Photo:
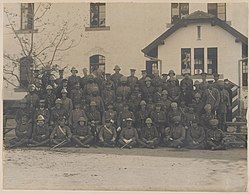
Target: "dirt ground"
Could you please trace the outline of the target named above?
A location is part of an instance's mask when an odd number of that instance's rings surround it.
[[[178,150],[166,148],[161,148],[153,150],[140,149],[136,148],[131,150],[115,148],[91,148],[87,149],[77,148],[61,148],[50,152],[47,148],[43,148],[29,149],[25,148],[23,149],[3,150],[3,166],[4,172],[3,182],[4,189],[49,189],[72,190],[145,190],[178,191],[246,191],[247,181],[247,153],[246,149],[234,149],[223,151],[191,150],[182,149]]]

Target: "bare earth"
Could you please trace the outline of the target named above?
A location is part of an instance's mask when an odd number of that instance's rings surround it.
[[[153,150],[139,149],[133,149],[131,150],[115,148],[92,148],[88,149],[74,148],[63,148],[51,151],[46,148],[37,148],[32,150],[24,148],[25,149],[3,150],[4,185],[4,189],[47,189],[80,190],[151,190],[174,191],[246,191],[247,179],[247,153],[246,149],[235,149],[224,151],[186,150],[184,149],[178,150],[166,148],[161,148]]]

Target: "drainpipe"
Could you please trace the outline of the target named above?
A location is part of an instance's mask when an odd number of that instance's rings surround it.
[[[153,60],[158,61],[160,66],[160,71],[159,69],[160,73],[161,76],[162,72],[162,60],[154,57],[149,56],[145,54],[144,56],[150,59],[151,60]]]
[[[239,100],[238,104],[239,110],[239,117],[241,117],[241,92],[242,88],[241,84],[242,86],[241,79],[242,78],[241,74],[242,70],[241,72],[241,62],[249,59],[247,58],[249,57],[244,57],[246,58],[239,59],[238,62],[238,76],[239,90],[238,95],[239,93]]]

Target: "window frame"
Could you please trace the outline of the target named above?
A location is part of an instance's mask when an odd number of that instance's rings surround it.
[[[243,87],[247,87],[248,85],[248,61],[246,60],[247,61],[242,61],[242,85]]]
[[[205,68],[204,65],[205,67],[204,48],[195,48],[194,48],[194,75],[198,75],[202,73],[202,71],[203,73]],[[198,50],[199,49],[203,51],[203,52],[199,52],[201,53],[200,54],[202,53],[203,55],[201,55],[199,56],[203,56],[203,58],[200,59],[195,57],[198,55],[196,54]],[[197,63],[199,64],[196,63],[196,59],[200,60],[203,62],[201,64]],[[197,73],[196,74],[196,69],[201,69],[201,72]],[[202,68],[196,68],[197,65],[202,65]]]
[[[171,3],[171,24],[175,24],[176,23],[181,19],[182,19],[181,12],[182,14],[181,10],[182,12],[182,6],[183,6],[187,5],[188,7],[187,11],[188,10],[187,16],[188,14],[189,16],[189,3]],[[177,16],[177,15],[173,15],[173,5],[176,4],[177,4],[178,14],[178,18],[174,21],[173,18],[173,16]]]
[[[226,21],[226,3],[207,3],[207,11],[210,15],[211,14],[220,19],[223,21]],[[216,9],[215,7],[216,13],[217,14],[211,13],[211,7],[209,10],[209,6],[213,6],[211,5],[215,5]],[[224,6],[224,14],[222,11],[222,13],[218,13],[218,7],[221,7],[219,6]],[[219,18],[219,14],[223,15],[221,14],[223,14],[224,18],[222,20],[220,16]]]
[[[90,3],[90,28],[105,28],[106,26],[106,3]],[[92,7],[95,7],[93,6],[97,6],[97,25],[93,25],[92,22],[93,22],[93,18],[94,14],[93,16],[91,15],[95,13],[93,12],[92,11]],[[100,25],[100,6],[104,6],[104,25]]]
[[[218,47],[209,47],[208,49],[207,47],[207,74],[211,75],[215,73],[218,73]],[[210,53],[214,51],[211,50],[214,49],[216,50],[216,61],[217,62],[213,63],[215,61],[212,60],[215,60],[215,56],[214,58],[209,56],[213,55]],[[210,74],[209,67],[211,65],[211,66],[215,65],[216,67],[216,68],[212,68],[211,67],[212,71]],[[212,63],[210,64],[209,64],[208,63],[208,62],[211,57]],[[213,69],[214,69],[216,70],[214,72]]]
[[[190,48],[181,48],[181,74],[186,73],[190,73],[191,75],[192,69],[192,60],[191,58],[192,54],[191,56],[192,49]],[[187,58],[185,57],[186,58],[183,57],[185,53],[185,52],[189,54],[190,56],[189,60],[190,58],[189,64],[190,62],[189,67],[188,69],[187,67],[187,71],[183,71],[184,69],[183,67],[184,63],[183,61]]]
[[[100,66],[103,67],[104,72],[103,70],[104,74],[105,72],[105,60],[106,60],[105,56],[98,54],[94,54],[96,55],[93,55],[89,57],[90,72],[91,74],[94,70],[95,72],[94,66],[98,66],[97,70]],[[98,57],[98,62],[96,63],[90,60],[96,60],[93,58]]]
[[[20,30],[23,31],[33,31],[34,29],[34,3],[21,3],[21,17]],[[23,28],[24,24],[24,16],[23,9],[27,9],[28,12],[26,16],[25,16],[27,20],[27,28]],[[29,19],[33,20],[32,21],[31,28],[29,28],[30,24],[29,23]],[[28,7],[26,8],[23,6],[27,5]],[[30,11],[29,6],[30,4],[31,9]]]

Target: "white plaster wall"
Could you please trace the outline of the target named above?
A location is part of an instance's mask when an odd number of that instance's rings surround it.
[[[163,72],[167,72],[172,68],[177,74],[181,75],[181,48],[191,48],[191,71],[194,75],[194,48],[204,48],[204,55],[205,71],[207,71],[207,58],[206,60],[207,52],[207,48],[212,47],[217,47],[218,51],[218,72],[224,75],[224,77],[229,79],[235,83],[238,83],[238,61],[241,57],[241,43],[235,43],[235,38],[230,34],[228,32],[217,26],[212,26],[209,24],[192,24],[178,30],[173,34],[165,40],[165,44],[158,47],[158,58],[162,60],[163,68],[162,66]],[[201,26],[202,36],[201,40],[197,40],[197,25]]]

